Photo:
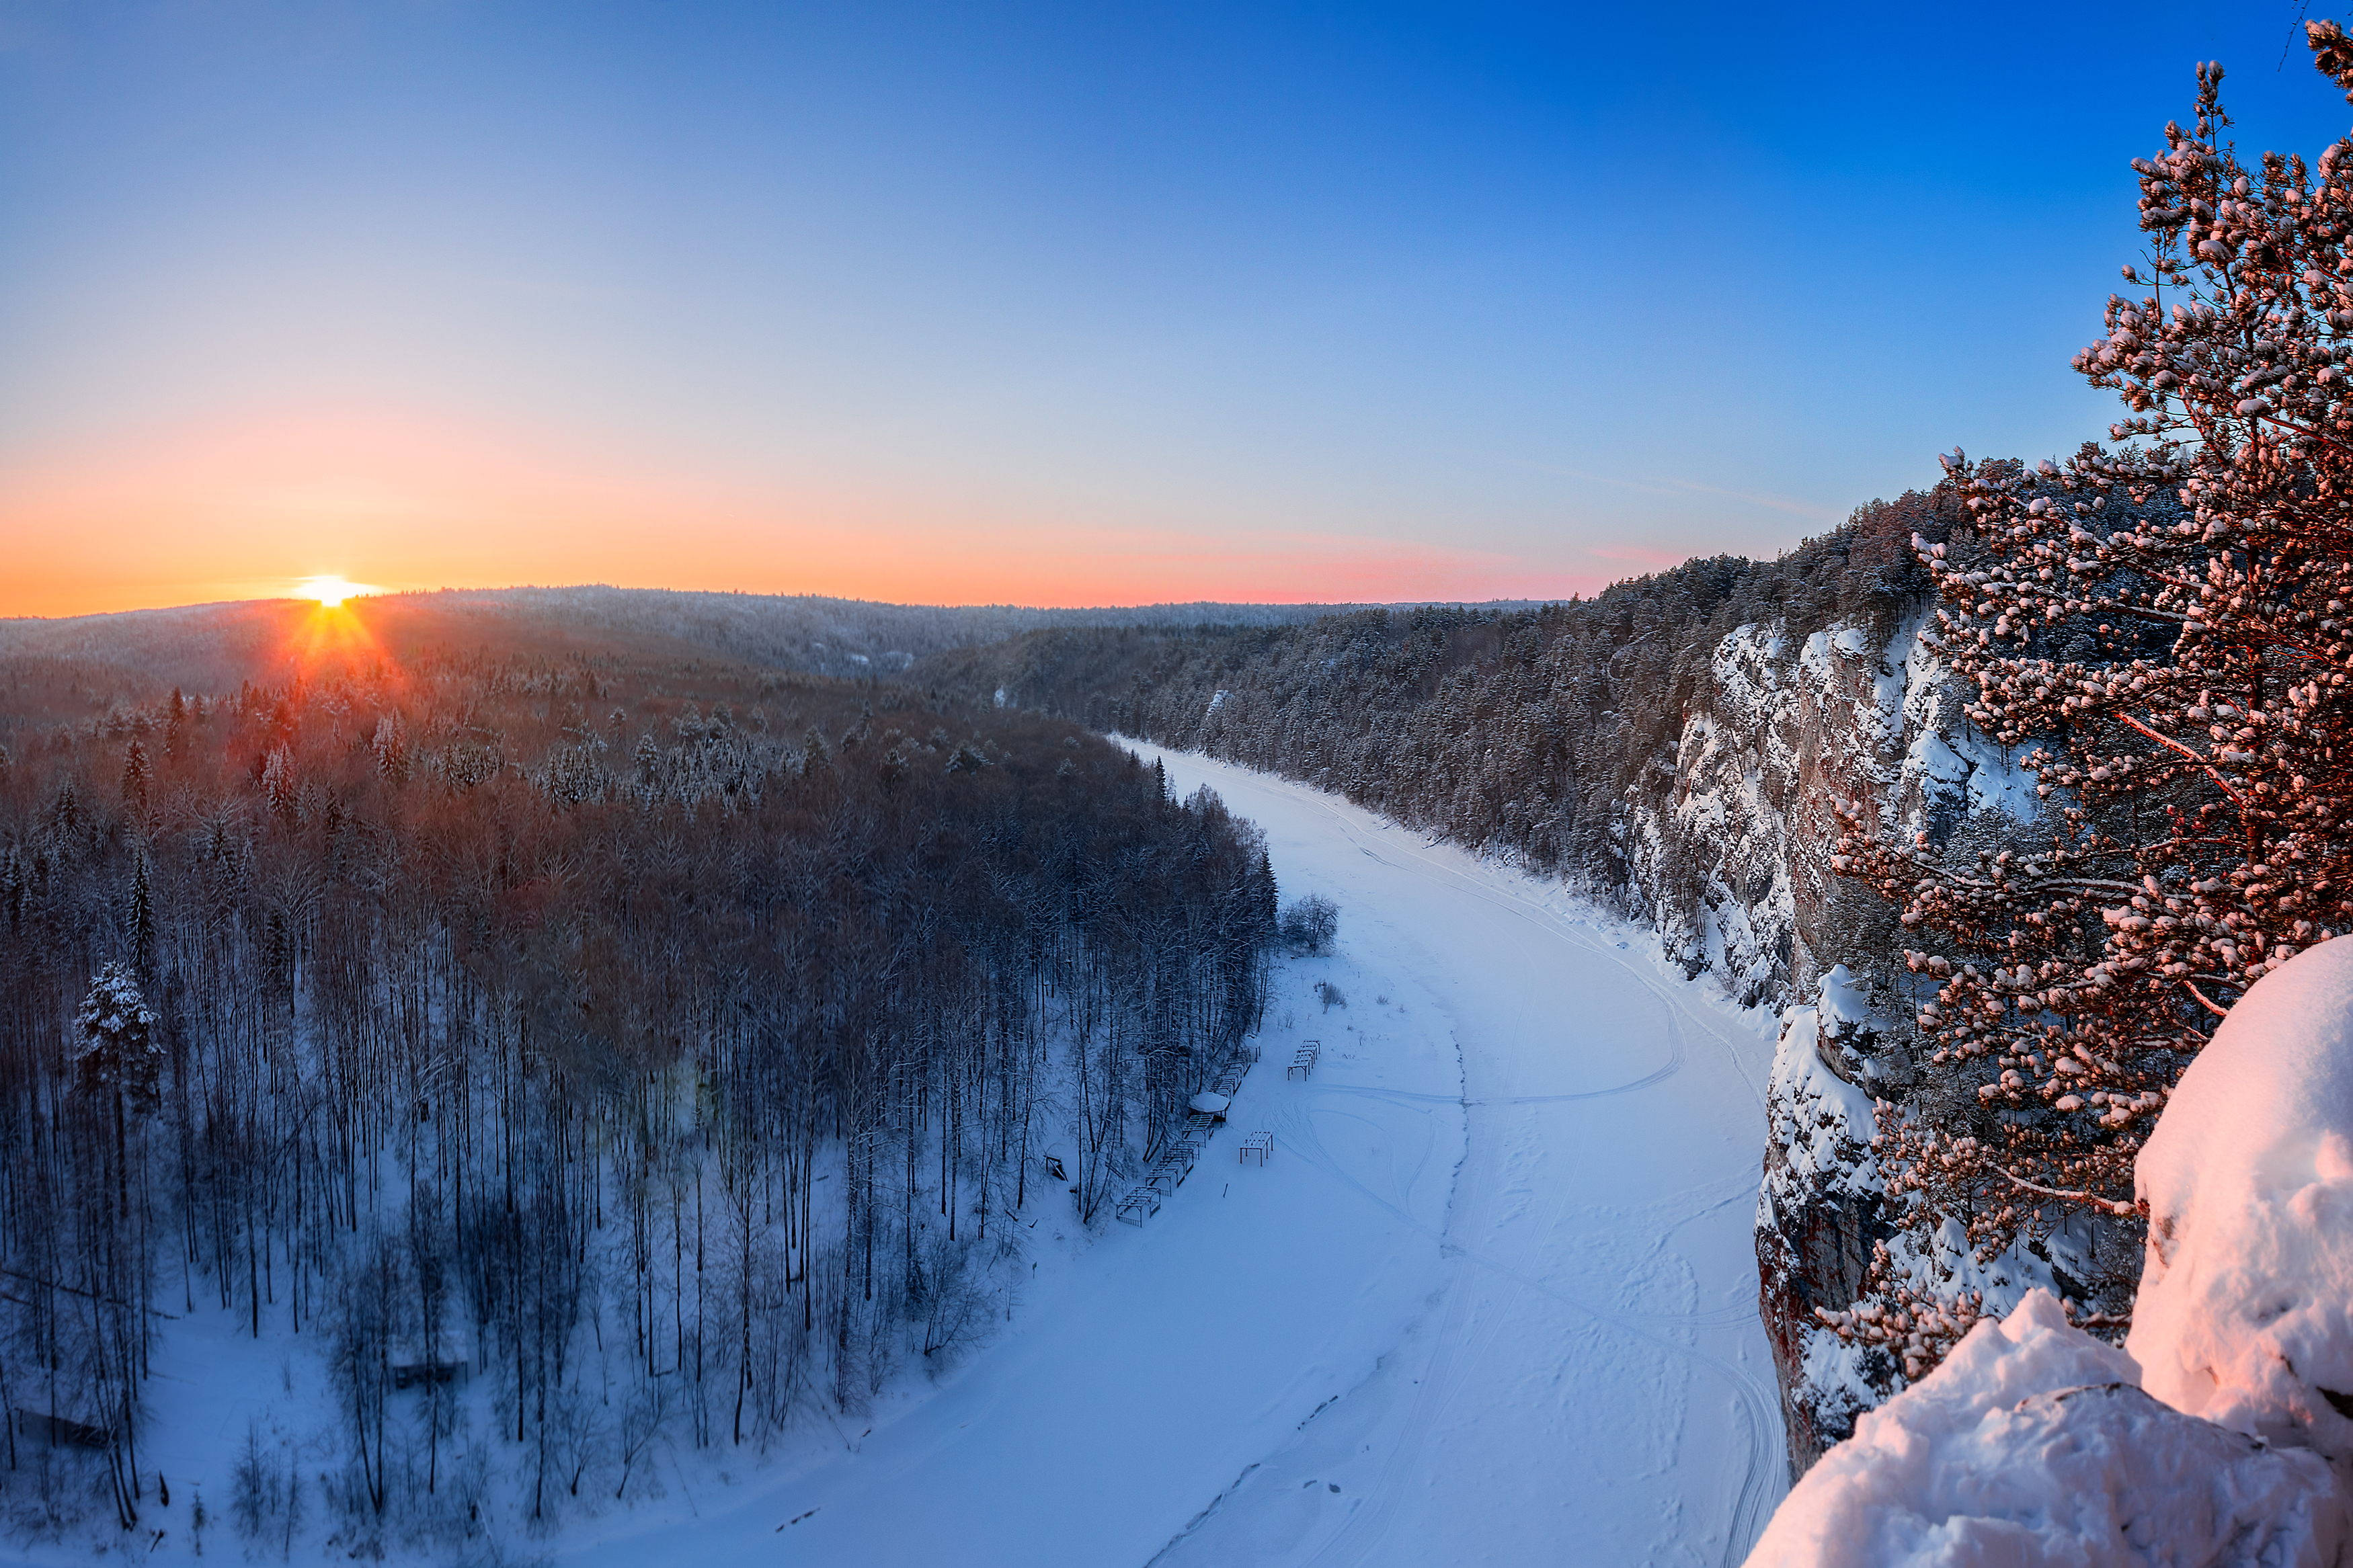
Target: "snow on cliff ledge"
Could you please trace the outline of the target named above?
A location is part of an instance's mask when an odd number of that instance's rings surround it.
[[[2136,1164],[2136,1187],[2150,1215],[2149,1241],[2127,1347],[2143,1367],[2145,1387],[2173,1406],[2282,1445],[2316,1448],[2344,1468],[2353,1468],[2353,940],[2312,947],[2252,986],[2184,1075]]]
[[[1786,1499],[1747,1562],[1751,1568],[1954,1568],[2166,1564],[2327,1568],[2340,1562],[2347,1523],[2326,1463],[2310,1453],[2286,1452],[2163,1405],[2140,1390],[2132,1358],[2071,1326],[2056,1298],[2037,1289],[2004,1321],[1983,1320],[1934,1373],[1859,1420],[1854,1436],[1832,1448]]]
[[[1982,1321],[1935,1373],[1870,1414],[1790,1493],[1748,1561],[1759,1565],[2156,1564],[2341,1565],[2353,1552],[2353,941],[2311,948],[2252,987],[2185,1074],[2137,1164],[2137,1186],[2150,1213],[2150,1241],[2126,1354],[2073,1328],[2054,1297],[2035,1290],[2003,1321]]]

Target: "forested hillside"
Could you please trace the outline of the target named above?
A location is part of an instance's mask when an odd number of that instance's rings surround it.
[[[1175,801],[1155,773],[1068,722],[701,659],[509,645],[385,657],[349,646],[309,679],[164,700],[8,737],[0,773],[0,1392],[8,1416],[0,1485],[19,1524],[41,1531],[106,1494],[127,1524],[152,1494],[140,1398],[157,1344],[198,1313],[323,1360],[335,1397],[331,1453],[252,1445],[229,1506],[242,1530],[296,1539],[290,1510],[325,1507],[345,1542],[466,1535],[509,1475],[528,1518],[638,1485],[649,1444],[760,1445],[795,1418],[856,1409],[900,1363],[937,1363],[1003,1315],[1029,1216],[1092,1216],[1257,1024],[1276,918],[1274,884],[1253,832],[1208,795]],[[449,1364],[475,1369],[512,1464],[456,1468]],[[419,1377],[427,1392],[414,1413],[388,1390]]]
[[[764,668],[853,679],[898,673],[920,658],[1050,626],[1273,626],[1312,620],[1335,606],[1199,604],[1062,610],[1008,605],[905,605],[825,597],[587,586],[388,594],[365,600],[370,634],[387,655],[527,641],[539,648],[579,652],[700,652]],[[0,735],[11,725],[88,717],[119,700],[151,701],[176,684],[191,690],[227,690],[245,681],[279,684],[297,673],[288,658],[312,607],[305,601],[273,599],[65,618],[0,619]]]
[[[1240,630],[1053,629],[924,661],[907,679],[1300,777],[1470,847],[1499,849],[1536,868],[1558,872],[1632,913],[1685,931],[1696,930],[1719,847],[1655,832],[1692,784],[1680,767],[1689,718],[1719,706],[1726,681],[1725,640],[1741,627],[1767,627],[1793,647],[1833,626],[1852,628],[1874,655],[1925,605],[1931,587],[1910,541],[1950,539],[1959,507],[1951,487],[1867,505],[1846,525],[1770,563],[1719,556],[1617,585],[1592,598],[1516,611],[1460,606],[1353,612],[1300,626]],[[1793,983],[1788,952],[1733,983],[1757,996]],[[1734,893],[1760,902],[1772,892],[1769,879]]]

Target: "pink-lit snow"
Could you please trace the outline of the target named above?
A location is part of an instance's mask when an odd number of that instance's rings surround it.
[[[1829,1452],[1788,1497],[1750,1559],[1750,1568],[2050,1568],[2173,1564],[2245,1568],[2329,1568],[2346,1539],[2346,1518],[2325,1463],[2313,1454],[2268,1448],[2259,1441],[2172,1409],[2142,1393],[2133,1359],[2072,1326],[2055,1297],[2035,1289],[2004,1321],[1982,1320],[1935,1373],[1859,1420],[1855,1436]]]
[[[2353,1410],[2353,942],[2330,942],[2306,951],[2254,984],[2185,1073],[2136,1165],[2137,1194],[2149,1205],[2150,1237],[2128,1347],[2143,1366],[2145,1387],[2171,1405],[2235,1428],[2353,1460],[2353,1420],[2330,1403],[2331,1392]]]

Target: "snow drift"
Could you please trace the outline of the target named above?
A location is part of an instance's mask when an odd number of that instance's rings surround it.
[[[2337,1563],[2348,1531],[2345,1513],[2327,1464],[2314,1454],[2284,1450],[2168,1407],[2142,1392],[2133,1358],[2072,1326],[2056,1297],[2037,1289],[2005,1321],[1982,1321],[1936,1373],[1858,1420],[1855,1436],[1833,1448],[1791,1493],[1749,1559],[1750,1567],[1886,1568],[1936,1565],[2258,1564],[2320,1568]]]
[[[1858,1421],[1854,1437],[1834,1448],[1791,1493],[1750,1559],[1752,1564],[2108,1563],[2334,1564],[2353,1542],[2346,1481],[2353,1473],[2353,942],[2329,942],[2305,952],[2251,987],[2183,1077],[2136,1165],[2136,1185],[2151,1221],[2147,1257],[2126,1351],[2106,1345],[2071,1325],[2055,1297],[2032,1290],[2006,1320],[1981,1321],[1934,1373]]]
[[[2151,1229],[2128,1348],[2143,1366],[2147,1389],[2178,1408],[2280,1444],[2317,1449],[2345,1468],[2353,1462],[2353,942],[2333,942],[2306,951],[2252,986],[2184,1075],[2136,1165],[2137,1195],[2147,1204]]]

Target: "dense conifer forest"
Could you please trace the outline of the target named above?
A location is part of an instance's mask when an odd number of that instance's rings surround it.
[[[1933,585],[1911,547],[1914,533],[1944,542],[1963,512],[1950,483],[1862,507],[1847,524],[1771,562],[1720,555],[1615,585],[1594,597],[1527,608],[1436,606],[1366,610],[1276,628],[1055,628],[1024,635],[998,647],[953,651],[918,664],[907,679],[946,691],[987,697],[1300,778],[1469,846],[1502,849],[1609,895],[1627,891],[1626,805],[1663,801],[1675,786],[1676,752],[1685,715],[1704,698],[1716,643],[1737,626],[1779,622],[1797,638],[1836,623],[1867,625],[1883,639],[1929,600]]]
[[[1174,627],[1287,626],[1311,621],[1341,606],[1199,603],[1111,609],[882,604],[816,595],[702,592],[585,586],[381,594],[367,600],[370,633],[382,650],[405,657],[429,649],[510,643],[520,634],[544,651],[709,656],[773,670],[862,679],[898,674],[920,658],[949,649],[987,644],[1044,627],[1148,625]],[[175,683],[189,690],[227,690],[246,679],[280,680],[290,639],[300,638],[308,601],[277,600],[227,603],[58,619],[0,619],[0,736],[13,725],[101,711],[118,696],[158,701]]]
[[[463,1518],[484,1483],[480,1455],[453,1469],[453,1365],[488,1381],[534,1517],[638,1485],[649,1444],[763,1445],[794,1420],[858,1408],[898,1365],[943,1363],[1009,1307],[1034,1217],[1092,1220],[1258,1023],[1277,921],[1275,886],[1254,830],[1069,722],[639,647],[478,642],[391,658],[328,637],[287,678],[10,730],[0,761],[0,1479],[20,1526],[62,1521],[98,1489],[128,1524],[156,1484],[141,1462],[141,1392],[159,1334],[202,1306],[253,1336],[290,1331],[327,1362],[341,1411],[322,1505],[360,1522]],[[303,1479],[256,1441],[230,1500],[242,1529],[291,1539]],[[8,671],[13,690],[57,691],[55,667]]]

